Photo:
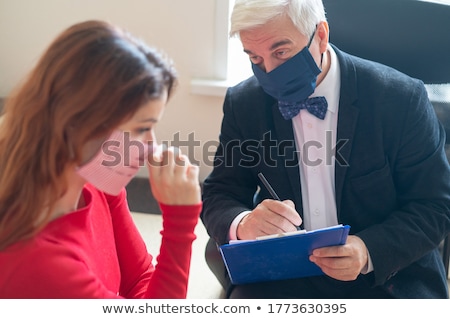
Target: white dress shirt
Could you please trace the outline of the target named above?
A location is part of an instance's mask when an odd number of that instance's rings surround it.
[[[296,116],[292,120],[295,142],[299,157],[299,165],[301,186],[303,214],[303,225],[306,230],[310,230],[337,225],[337,214],[335,192],[335,152],[338,111],[340,92],[340,68],[334,51],[329,45],[328,52],[330,59],[330,68],[320,84],[316,88],[311,97],[324,96],[329,104],[325,118],[321,120],[304,109]]]

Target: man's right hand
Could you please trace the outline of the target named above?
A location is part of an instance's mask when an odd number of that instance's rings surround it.
[[[296,210],[293,202],[289,200],[282,201],[267,199],[259,204],[254,210],[242,219],[237,228],[237,237],[242,240],[249,239],[255,239],[256,237],[280,233],[295,231],[297,230],[296,226],[300,226],[302,223],[302,219]]]

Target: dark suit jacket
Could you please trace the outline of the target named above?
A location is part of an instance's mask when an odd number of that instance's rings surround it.
[[[445,133],[437,119],[422,82],[385,66],[349,55],[334,47],[340,64],[341,84],[335,157],[335,187],[338,221],[351,226],[351,233],[359,236],[366,244],[374,264],[374,272],[364,278],[374,286],[383,286],[394,297],[407,298],[448,297],[445,274],[437,246],[450,231],[450,169],[444,150]],[[231,222],[240,212],[251,209],[264,198],[271,198],[256,175],[262,171],[282,199],[294,200],[298,212],[302,215],[302,203],[298,159],[299,153],[295,149],[292,123],[282,118],[275,100],[263,92],[254,76],[227,91],[224,105],[224,113],[219,146],[215,160],[215,167],[204,183],[202,219],[211,237],[220,244],[225,243]]]

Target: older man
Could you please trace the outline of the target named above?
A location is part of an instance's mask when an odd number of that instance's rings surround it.
[[[346,54],[328,42],[330,33],[321,0],[236,0],[231,19],[231,34],[240,36],[244,51],[249,55],[255,76],[228,90],[224,104],[224,116],[214,170],[205,180],[202,219],[211,237],[220,245],[232,239],[252,239],[262,235],[292,231],[298,226],[310,230],[342,223],[351,225],[351,233],[345,245],[316,249],[309,259],[323,269],[323,276],[231,286],[228,293],[230,298],[449,298],[444,268],[437,249],[438,245],[450,230],[450,170],[444,151],[445,134],[437,119],[422,82],[385,66]],[[281,201],[274,200],[256,177],[262,171],[276,189]]]

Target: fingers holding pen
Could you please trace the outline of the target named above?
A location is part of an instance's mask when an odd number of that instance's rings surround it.
[[[261,171],[258,175],[260,180],[269,193],[271,194],[272,198],[278,201],[278,203],[273,201],[265,201],[267,203],[267,208],[272,212],[279,215],[277,219],[282,219],[278,222],[274,219],[271,221],[275,222],[273,226],[277,226],[285,232],[290,230],[284,230],[287,229],[291,229],[293,225],[298,229],[302,222],[302,220],[297,212],[296,212],[294,203],[290,200],[281,201],[278,195],[272,186]],[[287,224],[288,225],[282,225]]]
[[[296,211],[293,202],[289,200],[282,201],[267,199],[262,202],[250,213],[244,217],[238,226],[237,231],[237,235],[239,239],[254,239],[260,236],[275,234],[279,233],[295,231],[297,226],[301,225],[302,219]]]
[[[266,208],[273,214],[278,215],[283,221],[286,220],[289,224],[289,229],[283,232],[289,231],[293,231],[291,226],[299,226],[302,224],[302,220],[299,214],[295,208],[295,204],[290,200],[279,201],[275,200],[266,200],[262,202]]]

